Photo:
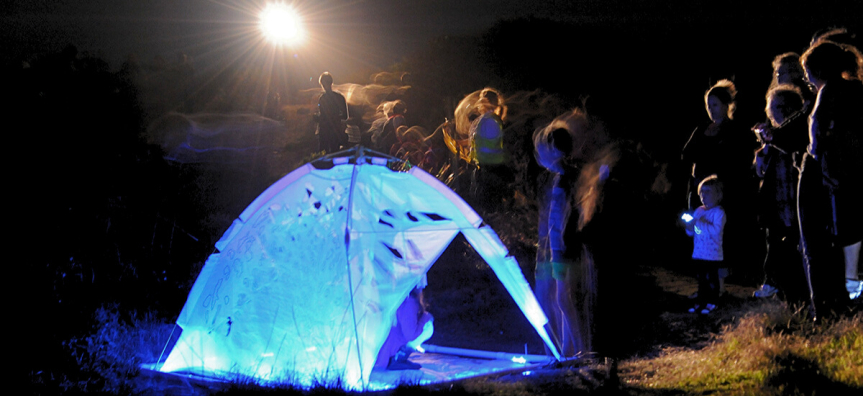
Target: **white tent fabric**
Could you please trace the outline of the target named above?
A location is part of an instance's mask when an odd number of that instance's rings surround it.
[[[460,231],[488,263],[551,350],[557,353],[543,326],[548,323],[518,265],[496,235],[462,199],[434,177],[415,167],[409,172],[393,172],[386,167],[357,161],[358,165],[344,163],[324,170],[306,164],[272,185],[244,211],[215,245],[219,252],[210,256],[196,281],[177,322],[183,331],[160,370],[232,377],[245,376],[265,381],[286,382],[302,385],[333,384],[349,389],[365,389],[378,352],[390,330],[396,309],[456,235]]]

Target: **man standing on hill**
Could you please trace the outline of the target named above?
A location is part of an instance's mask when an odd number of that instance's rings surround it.
[[[339,93],[332,90],[333,78],[329,72],[323,72],[319,78],[319,82],[324,91],[319,100],[317,117],[318,127],[316,132],[319,142],[319,151],[324,151],[328,154],[338,151],[342,145],[346,144],[347,140],[347,136],[345,132],[346,126],[346,120],[350,117],[344,96]]]

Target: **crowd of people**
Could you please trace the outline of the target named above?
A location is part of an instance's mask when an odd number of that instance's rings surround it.
[[[863,129],[863,58],[843,28],[816,35],[803,55],[788,52],[775,57],[773,79],[766,93],[766,120],[750,128],[735,119],[737,88],[732,80],[720,80],[704,93],[704,106],[710,121],[696,128],[682,149],[681,162],[690,169],[685,212],[679,224],[693,240],[691,269],[697,274],[698,288],[689,312],[708,315],[719,306],[730,268],[754,264],[752,247],[766,244],[763,271],[764,280],[754,297],[776,297],[807,305],[814,320],[843,311],[861,294],[858,263],[863,229],[861,179],[863,168],[860,134]],[[610,140],[599,123],[581,107],[536,125],[533,140],[535,161],[553,175],[537,192],[540,218],[534,290],[550,321],[550,333],[566,356],[593,349],[591,334],[596,326],[590,312],[596,301],[596,272],[590,260],[588,225],[612,193],[606,190],[626,184],[619,170],[627,155],[626,146]],[[480,206],[497,203],[509,196],[513,175],[505,139],[507,108],[502,93],[489,87],[466,95],[449,118],[432,134],[406,123],[407,104],[399,99],[382,102],[369,129],[349,140],[346,133],[352,123],[344,99],[332,100],[332,78],[325,72],[320,81],[324,92],[319,103],[319,148],[327,153],[357,144],[400,158],[441,177],[440,170],[457,171],[449,166],[456,163],[471,171],[470,194]]]
[[[385,100],[378,105],[368,126],[362,115],[350,117],[350,106],[342,94],[333,90],[333,79],[331,73],[325,72],[318,78],[323,91],[319,98],[315,118],[317,126],[318,151],[329,154],[358,145],[406,161],[412,166],[418,166],[431,173],[440,176],[443,169],[458,172],[450,163],[453,156],[457,159],[455,168],[459,167],[459,159],[462,171],[473,178],[474,196],[496,195],[504,189],[502,185],[513,179],[506,165],[506,155],[503,142],[503,118],[506,109],[499,92],[489,87],[467,96],[460,105],[465,108],[452,120],[447,119],[430,134],[422,126],[407,124],[408,103],[400,99]],[[482,192],[475,190],[485,188]]]
[[[777,295],[793,303],[807,302],[814,320],[840,312],[860,296],[861,286],[858,271],[859,252],[863,233],[860,209],[863,168],[860,134],[863,129],[863,58],[857,48],[845,42],[849,35],[840,29],[817,35],[803,54],[787,53],[777,56],[773,62],[774,78],[766,95],[766,121],[751,128],[754,135],[733,120],[736,90],[732,82],[725,80],[719,82],[705,93],[705,104],[711,123],[694,131],[682,154],[683,161],[692,167],[690,185],[701,199],[702,205],[693,204],[695,194],[690,194],[690,208],[695,210],[685,222],[687,233],[694,237],[693,266],[699,273],[699,287],[691,312],[709,313],[716,306],[728,260],[741,260],[748,250],[747,239],[752,235],[762,235],[768,245],[763,264],[764,282],[754,295],[762,298]],[[754,234],[753,222],[756,218],[764,234]],[[705,245],[711,247],[711,254],[704,254]],[[704,191],[708,180],[713,187]],[[706,216],[717,211],[722,215]]]

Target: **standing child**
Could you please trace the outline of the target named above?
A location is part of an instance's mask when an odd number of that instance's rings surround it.
[[[705,178],[698,186],[698,193],[703,205],[698,207],[685,224],[687,234],[695,239],[692,256],[692,262],[697,272],[698,286],[698,295],[695,305],[688,310],[692,313],[699,312],[703,314],[708,314],[716,308],[719,296],[719,268],[724,267],[723,242],[723,233],[726,222],[726,215],[721,203],[723,196],[723,188],[722,183],[715,174]]]

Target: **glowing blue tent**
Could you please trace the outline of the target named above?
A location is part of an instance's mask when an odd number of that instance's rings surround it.
[[[489,264],[533,326],[558,359],[557,351],[543,326],[548,322],[518,266],[498,237],[460,197],[434,177],[416,167],[405,173],[389,170],[386,158],[364,156],[361,148],[352,157],[335,157],[329,169],[317,169],[311,164],[304,165],[276,182],[250,204],[216,244],[218,252],[211,255],[200,273],[176,322],[183,331],[159,371],[184,372],[231,378],[246,376],[260,380],[309,385],[316,383],[337,384],[349,389],[365,389],[377,355],[389,331],[397,308],[459,231]]]

